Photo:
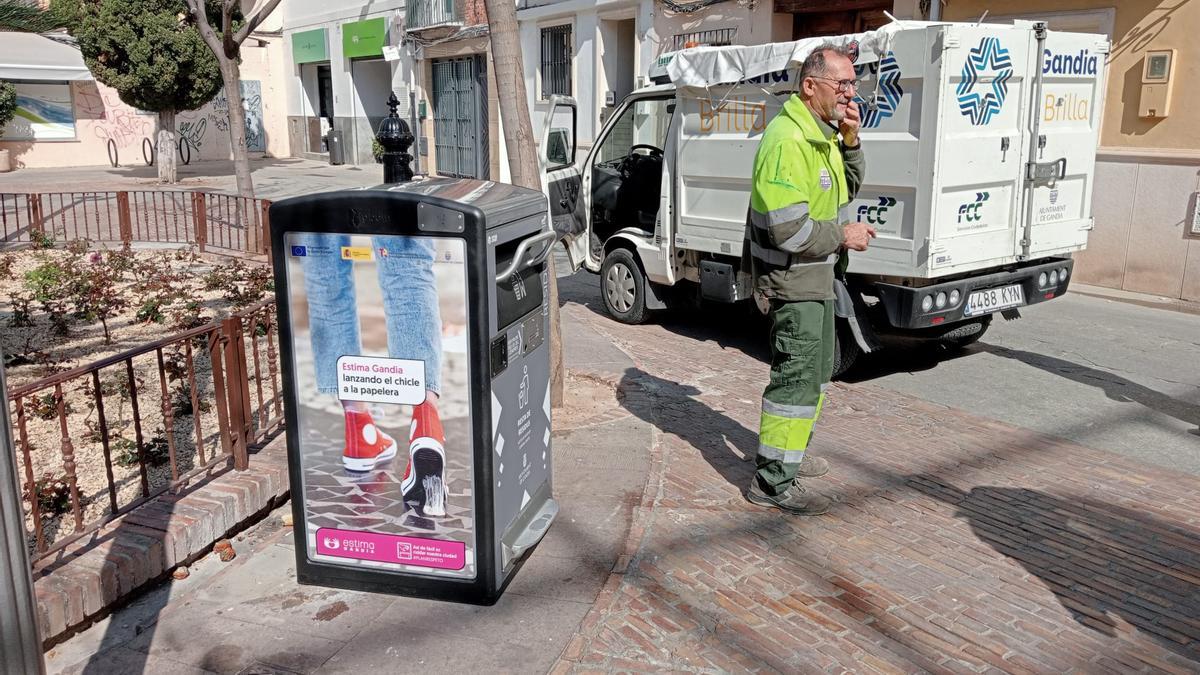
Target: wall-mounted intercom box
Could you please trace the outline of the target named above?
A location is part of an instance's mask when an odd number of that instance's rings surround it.
[[[1169,115],[1172,91],[1175,49],[1148,51],[1145,56],[1139,105],[1139,116],[1145,118],[1163,118]]]

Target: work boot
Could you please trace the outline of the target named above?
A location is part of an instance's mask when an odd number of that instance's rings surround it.
[[[761,489],[756,477],[746,495],[746,499],[752,503],[762,506],[777,508],[796,515],[820,515],[827,512],[831,503],[829,499],[798,483],[793,482],[786,491],[778,495],[770,495]]]
[[[822,477],[829,472],[829,463],[824,459],[812,456],[806,453],[802,461],[799,465],[797,473],[797,479]]]

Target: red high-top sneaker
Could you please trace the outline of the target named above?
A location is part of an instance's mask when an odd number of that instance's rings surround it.
[[[401,484],[405,503],[412,507],[422,516],[444,516],[447,490],[445,476],[444,432],[435,403],[430,399],[414,408],[410,437],[410,460]]]
[[[396,453],[396,441],[377,427],[370,413],[366,411],[345,410],[345,445],[343,453],[343,463],[345,470],[362,472],[370,471],[379,463],[393,458]]]

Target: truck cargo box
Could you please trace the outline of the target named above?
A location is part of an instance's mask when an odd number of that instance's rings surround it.
[[[897,22],[876,31],[830,39],[858,51],[859,101],[863,115],[862,141],[868,164],[866,183],[851,206],[854,216],[876,227],[880,235],[867,252],[851,255],[851,273],[927,279],[964,273],[1083,250],[1093,222],[1091,209],[1095,158],[1103,100],[1108,43],[1105,36],[1047,31],[1040,47],[1034,22],[974,25]],[[650,74],[677,87],[677,145],[675,244],[681,248],[735,256],[741,252],[753,157],[763,130],[796,86],[800,63],[822,39],[744,47],[702,47],[667,55],[656,63]]]

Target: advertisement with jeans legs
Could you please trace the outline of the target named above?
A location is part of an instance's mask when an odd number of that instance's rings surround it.
[[[470,579],[476,575],[468,360],[466,274],[463,240],[413,236],[316,234],[289,234],[287,267],[299,425],[298,430],[303,488],[304,510],[308,558],[321,563]]]

